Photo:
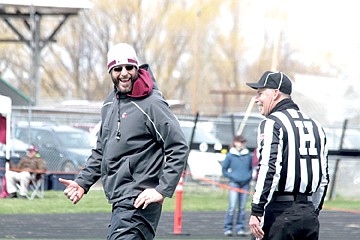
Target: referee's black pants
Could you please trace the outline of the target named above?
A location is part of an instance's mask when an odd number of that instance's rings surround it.
[[[135,208],[133,204],[135,199],[131,198],[129,199],[124,199],[114,204],[113,205],[111,221],[108,229],[108,233],[107,240],[152,240],[155,236],[156,231],[161,214],[162,205],[156,203],[152,203],[148,205],[145,209],[139,208]]]
[[[270,202],[265,210],[264,222],[263,229],[265,234],[263,240],[317,240],[319,236],[319,226],[318,214],[316,213],[312,202],[290,201],[278,201],[274,202]]]

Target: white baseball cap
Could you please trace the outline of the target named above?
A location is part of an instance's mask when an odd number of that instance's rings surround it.
[[[125,64],[128,65],[134,65],[137,69],[139,68],[138,63],[138,59],[135,51],[133,47],[126,43],[118,43],[110,48],[107,55],[107,64],[109,74],[110,72],[114,67]]]

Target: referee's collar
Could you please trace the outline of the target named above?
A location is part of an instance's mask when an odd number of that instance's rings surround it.
[[[277,111],[282,111],[288,109],[292,109],[299,110],[299,108],[297,104],[293,102],[293,100],[289,98],[286,98],[281,101],[271,110],[270,114],[271,114]]]

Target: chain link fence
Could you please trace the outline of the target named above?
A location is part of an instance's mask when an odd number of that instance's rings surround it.
[[[90,154],[94,141],[95,135],[91,132],[96,125],[100,122],[100,110],[67,109],[63,110],[55,109],[49,110],[29,108],[14,108],[11,117],[11,135],[12,140],[11,155],[13,159],[19,159],[26,154],[27,144],[37,144],[41,154],[47,163],[48,170],[54,174],[73,173],[77,173],[84,165],[87,158]],[[222,151],[223,157],[213,159],[214,163],[209,171],[210,173],[199,177],[192,174],[192,170],[188,167],[189,174],[185,174],[185,184],[199,187],[208,186],[215,188],[221,188],[222,184],[227,184],[227,179],[223,178],[221,174],[221,161],[224,157],[227,149],[232,140],[233,136],[238,133],[242,133],[247,140],[247,145],[250,150],[256,149],[257,126],[263,118],[259,115],[253,114],[249,116],[244,116],[244,114],[227,114],[219,116],[199,116],[195,127],[204,129],[222,144]],[[360,168],[360,164],[359,157],[339,156],[333,155],[329,157],[330,177],[337,182],[330,186],[333,186],[332,194],[338,196],[360,196],[360,176],[356,170]],[[342,138],[343,143],[342,147],[346,149],[360,149],[360,141],[359,128],[352,126],[344,131],[339,126],[334,127],[326,127],[329,137],[329,141],[333,149],[337,149]],[[194,123],[196,117],[191,115],[176,114],[180,122],[190,122]],[[80,147],[84,142],[86,146],[82,152],[77,149],[76,154],[64,150],[69,149],[70,142]],[[66,129],[72,133],[62,137],[62,140],[55,141],[55,139],[61,139],[61,132],[56,132],[54,129],[58,130],[67,125]],[[39,131],[31,133],[24,130],[30,127],[34,129],[41,129],[42,133]],[[195,144],[192,150],[199,151],[200,144]],[[340,160],[338,169],[335,169],[335,163],[337,159]],[[50,130],[53,130],[53,135],[43,133]],[[84,136],[91,139],[85,140],[81,140]],[[207,164],[203,164],[203,169],[206,169]],[[192,140],[188,137],[189,142]],[[207,159],[198,159],[203,160],[207,161]],[[341,135],[345,132],[344,136]]]
[[[90,132],[93,127],[100,121],[100,113],[73,111],[70,110],[64,111],[19,108],[12,111],[11,120],[11,146],[10,153],[12,161],[17,161],[26,155],[29,145],[35,145],[39,150],[39,154],[45,160],[48,172],[78,172],[84,165],[94,145],[93,137]]]

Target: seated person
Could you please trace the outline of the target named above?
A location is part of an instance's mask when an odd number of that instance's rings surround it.
[[[46,170],[45,162],[39,155],[37,147],[33,146],[28,149],[28,154],[21,159],[17,166],[13,167],[10,164],[10,170],[5,172],[6,182],[6,187],[9,194],[8,198],[17,198],[17,187],[16,183],[20,183],[19,192],[21,198],[26,198],[29,184],[31,180],[36,179],[39,174],[44,174]]]

